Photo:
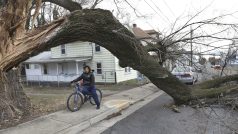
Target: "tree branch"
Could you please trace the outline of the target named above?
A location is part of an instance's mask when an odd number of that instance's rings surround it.
[[[156,60],[152,58],[135,37],[134,35],[117,20],[115,18],[110,11],[98,9],[91,10],[89,9],[83,9],[85,10],[77,11],[73,12],[64,19],[64,18],[60,21],[54,23],[41,31],[37,34],[31,33],[31,38],[26,38],[22,40],[24,41],[19,40],[21,46],[4,58],[0,63],[0,69],[8,70],[15,66],[22,61],[25,60],[31,56],[39,53],[48,48],[72,42],[79,41],[87,41],[96,43],[100,45],[108,50],[119,59],[120,66],[124,67],[129,66],[145,75],[157,86],[173,97],[176,103],[179,104],[186,103],[190,98],[190,89],[159,64]]]
[[[82,10],[82,7],[80,3],[75,2],[71,0],[43,0],[43,2],[50,2],[62,7],[70,11],[71,12],[78,10]]]
[[[95,8],[99,3],[103,1],[104,0],[95,0],[95,1],[91,7],[90,9],[95,9]]]

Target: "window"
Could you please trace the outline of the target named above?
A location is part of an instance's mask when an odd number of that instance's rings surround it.
[[[30,69],[30,65],[29,64],[25,64],[26,69]]]
[[[43,74],[48,74],[47,67],[47,65],[45,63],[43,66]]]
[[[130,71],[131,73],[131,68],[129,67],[125,67],[125,72],[129,73]]]
[[[34,69],[39,69],[41,67],[37,64],[34,64]]]
[[[61,45],[61,54],[66,54],[66,46],[65,45]]]
[[[97,63],[97,74],[102,74],[102,64],[101,63]]]
[[[95,45],[95,50],[96,52],[100,52],[100,46],[96,44]]]

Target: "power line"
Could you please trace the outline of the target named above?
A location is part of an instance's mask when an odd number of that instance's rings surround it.
[[[176,17],[175,14],[171,9],[165,0],[162,0],[166,6],[170,11],[173,15],[175,17]]]
[[[137,17],[139,17],[137,14],[137,13],[142,17],[145,19],[144,15],[141,13],[128,2],[128,0],[125,0],[125,1],[134,11]],[[150,24],[147,20],[143,20],[153,29],[155,29],[152,24]]]
[[[150,0],[153,4],[160,12],[168,21],[170,24],[170,20],[168,18],[156,4],[151,0]],[[153,10],[160,16],[160,15],[149,3],[145,0],[143,1]]]

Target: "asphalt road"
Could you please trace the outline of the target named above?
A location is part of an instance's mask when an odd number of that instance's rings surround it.
[[[174,112],[165,105],[167,105],[173,102],[171,98],[167,95],[162,95],[129,116],[118,122],[113,126],[103,132],[102,134],[231,134],[233,130],[229,129],[232,128],[238,128],[237,119],[238,121],[238,116],[237,112],[233,114],[234,113],[229,113],[225,110],[218,109],[217,113],[213,113],[211,109],[202,109],[196,110],[192,108],[188,107],[180,107],[181,113],[176,113]],[[221,121],[216,118],[220,113],[223,118],[223,115],[226,115],[226,120],[232,124],[227,124],[230,128],[224,127]]]

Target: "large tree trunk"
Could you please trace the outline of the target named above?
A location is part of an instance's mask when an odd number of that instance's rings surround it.
[[[24,29],[29,7],[30,0],[23,1],[21,0],[8,0],[8,5],[3,9],[7,12],[1,12],[0,17],[0,40],[0,90],[1,94],[0,95],[1,119],[7,118],[13,118],[25,111],[30,104],[26,95],[22,92],[22,88],[17,77],[16,72],[8,71],[31,56],[39,53],[49,48],[63,44],[78,41],[87,41],[94,42],[106,48],[120,60],[120,65],[123,67],[129,66],[139,71],[144,74],[158,87],[173,97],[176,103],[180,104],[188,102],[192,97],[190,88],[182,83],[150,56],[133,34],[127,29],[116,19],[114,17],[110,11],[98,9],[94,10],[87,9],[75,11],[65,17],[53,22],[46,26],[26,32]]]
[[[130,31],[123,26],[119,21],[115,19],[111,12],[105,10],[98,9],[94,10],[88,10],[76,11],[67,17],[67,21],[63,25],[56,35],[50,38],[51,39],[45,43],[54,47],[63,43],[68,43],[76,41],[87,41],[94,42],[106,48],[107,49],[118,58],[122,67],[130,66],[131,67],[146,75],[151,81],[151,82],[174,98],[175,102],[178,104],[186,103],[191,97],[190,89],[176,78],[169,72],[164,68],[155,60],[151,57],[141,44]]]
[[[52,33],[62,22],[62,20],[59,20],[39,29],[27,31],[25,29],[26,22],[29,12],[30,7],[32,2],[31,0],[7,0],[1,8],[0,17],[0,79],[0,122],[6,119],[18,118],[25,114],[29,114],[30,101],[24,93],[23,89],[16,71],[10,70],[14,67],[31,56],[40,52],[51,46],[40,45],[46,41],[49,36],[53,36]],[[41,0],[36,0],[36,9],[38,9],[41,3]],[[37,15],[33,15],[33,17]]]
[[[147,76],[155,85],[163,90],[167,93],[172,96],[177,104],[187,103],[191,96],[190,93],[190,89],[173,76],[156,61],[150,57],[150,56],[140,43],[130,31],[126,28],[116,19],[114,17],[110,11],[104,10],[99,9],[93,10],[86,9],[86,10],[75,11],[65,18],[63,18],[43,28],[28,32],[25,37],[19,40],[14,40],[19,44],[15,47],[15,51],[11,51],[5,58],[0,61],[0,68],[7,71],[32,55],[38,54],[40,52],[46,49],[59,45],[76,41],[89,41],[94,42],[106,48],[120,60],[120,65],[123,67],[129,66],[139,71]]]
[[[11,119],[16,118],[21,118],[24,114],[28,114],[30,109],[30,103],[29,99],[23,91],[22,85],[21,84],[19,80],[19,72],[16,70],[12,70],[8,72],[0,72],[0,125],[2,121]]]
[[[0,16],[1,17],[0,22],[0,62],[4,61],[5,57],[10,57],[14,53],[20,52],[15,49],[19,45],[14,40],[20,39],[24,36],[25,30],[25,22],[26,18],[25,18],[28,13],[28,11],[31,1],[27,0],[26,1],[18,0],[8,0],[3,6],[2,4]],[[14,71],[9,68],[8,71],[3,68],[4,65],[1,62],[0,73],[0,123],[7,119],[19,118],[23,115],[29,112],[30,102],[26,95],[24,93],[18,77],[18,71]],[[14,64],[15,67],[18,64]]]

